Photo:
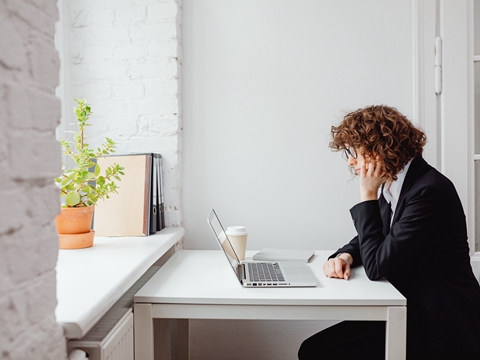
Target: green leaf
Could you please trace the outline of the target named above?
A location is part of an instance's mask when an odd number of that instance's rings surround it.
[[[66,195],[65,200],[66,204],[70,206],[74,206],[80,203],[80,195],[75,191],[71,191]]]
[[[77,122],[72,124],[77,126],[78,131],[69,131],[72,135],[73,141],[62,140],[61,143],[65,155],[69,156],[77,166],[72,169],[66,169],[65,164],[62,164],[62,175],[54,180],[60,188],[59,191],[64,201],[64,206],[84,206],[96,203],[100,199],[109,198],[108,194],[116,191],[118,187],[112,180],[120,181],[124,168],[116,164],[112,167],[107,167],[101,170],[94,160],[103,155],[113,154],[115,149],[116,142],[107,137],[101,145],[94,150],[86,140],[85,133],[85,129],[89,125],[89,118],[92,113],[91,108],[86,99],[80,99],[74,98],[75,105],[74,110]]]
[[[71,178],[67,178],[62,181],[61,182],[61,186],[65,186],[72,182]]]

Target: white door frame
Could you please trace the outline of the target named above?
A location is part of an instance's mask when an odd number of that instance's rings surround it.
[[[472,255],[475,249],[475,207],[474,184],[474,134],[473,127],[474,119],[473,44],[473,0],[414,0],[415,72],[415,114],[417,123],[427,132],[428,144],[425,149],[425,159],[444,174],[454,183],[463,205],[466,214],[470,249]],[[442,39],[441,74],[441,94],[435,95],[435,39],[438,35]]]

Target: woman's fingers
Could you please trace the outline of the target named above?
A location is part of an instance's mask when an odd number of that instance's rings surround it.
[[[336,278],[341,278],[348,279],[350,276],[350,267],[346,261],[340,258],[333,258],[326,261],[323,267],[324,272],[327,277]]]
[[[344,274],[344,267],[345,261],[338,258],[335,259],[338,261],[334,261],[335,271],[336,277],[339,278],[343,278]]]
[[[375,168],[373,175],[378,178],[383,178],[383,177],[385,173],[384,168],[384,164],[381,162],[377,161],[374,166]]]
[[[343,273],[343,278],[346,280],[348,280],[350,276],[350,265],[348,265],[347,262],[344,270]]]
[[[361,172],[360,170],[361,175],[366,176],[371,176],[380,177],[384,175],[384,167],[382,162],[377,160],[372,159],[368,162],[363,161],[360,165]]]
[[[376,164],[375,160],[371,160],[369,164],[368,165],[368,170],[367,174],[371,176],[375,171]]]
[[[360,196],[362,201],[371,200],[377,199],[378,190],[384,181],[384,167],[382,162],[371,159],[368,163],[364,163],[360,164],[361,167],[359,183],[360,187]]]
[[[339,260],[335,262],[336,274],[338,278],[345,278],[347,281],[350,275],[350,267],[347,262],[343,259],[339,258],[336,259]]]
[[[329,259],[324,265],[323,267],[325,275],[328,277],[334,277],[335,272],[335,268],[334,259]]]

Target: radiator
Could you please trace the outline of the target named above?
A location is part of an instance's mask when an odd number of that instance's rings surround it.
[[[112,325],[108,316],[102,318],[88,334],[80,340],[69,340],[67,343],[68,353],[72,353],[76,349],[85,351],[88,355],[88,360],[134,360],[134,351],[133,346],[134,342],[133,335],[133,311],[130,309],[117,321],[118,317],[112,315],[111,319],[117,322]]]

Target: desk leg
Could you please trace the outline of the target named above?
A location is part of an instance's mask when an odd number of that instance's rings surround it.
[[[154,360],[154,348],[153,343],[154,339],[153,332],[152,304],[134,304],[134,331],[135,353],[135,360]]]
[[[386,324],[386,360],[406,360],[406,307],[388,307],[388,316]]]
[[[177,319],[177,332],[176,341],[177,349],[176,360],[190,360],[189,345],[189,319]]]

